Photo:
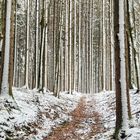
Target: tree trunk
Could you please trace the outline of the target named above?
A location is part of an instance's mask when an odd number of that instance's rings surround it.
[[[15,32],[14,27],[15,19],[15,15],[16,1],[14,0],[12,2],[12,6],[11,21],[11,31],[10,36],[11,34],[10,43],[10,57],[9,68],[10,66],[9,71],[9,93],[12,97],[13,94],[12,93],[13,80],[14,68],[14,39],[15,35],[14,37]]]
[[[106,7],[105,9],[106,3],[105,5],[105,0],[103,0],[103,91],[107,90],[106,89],[106,34],[105,21],[105,11]]]
[[[27,88],[29,88],[29,84],[28,82],[29,78],[28,80],[29,74],[29,34],[30,30],[29,32],[30,24],[30,20],[29,22],[30,18],[29,19],[30,15],[30,0],[27,0],[27,29],[26,33],[27,31],[26,42],[26,67],[25,80],[25,88],[29,89]]]
[[[37,90],[38,86],[38,53],[39,41],[38,43],[39,37],[39,20],[38,22],[39,18],[39,2],[40,1],[36,0],[36,27],[35,40],[35,74],[36,72],[35,81],[35,87]]]
[[[11,23],[11,19],[10,21],[11,17],[11,10],[12,2],[11,0],[7,0],[5,4],[6,4],[6,21],[5,36],[5,47],[4,56],[4,60],[3,73],[2,78],[1,91],[1,95],[9,95],[9,69],[10,53],[10,37]]]
[[[125,16],[124,5],[124,0],[114,0],[114,29],[115,47],[115,75],[116,93],[116,122],[115,135],[116,139],[118,138],[118,134],[121,129],[125,130],[126,131],[128,127],[128,111],[127,94],[126,75],[126,61],[125,54],[126,56],[125,43],[125,29],[124,25],[125,21],[124,16]],[[119,32],[119,36],[118,34]]]
[[[114,0],[114,39],[115,43],[114,41],[115,51],[115,81],[116,97],[116,122],[115,135],[116,135],[115,137],[117,138],[120,128],[121,130],[122,124],[122,108],[121,95],[121,91],[120,76],[120,51],[119,40],[118,36],[119,30],[119,4],[118,0]]]

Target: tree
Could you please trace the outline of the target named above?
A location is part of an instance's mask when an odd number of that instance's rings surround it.
[[[14,33],[15,41],[15,50],[14,73],[14,85],[20,87],[25,86],[27,88],[40,88],[42,91],[44,87],[49,90],[56,93],[64,90],[71,93],[74,90],[81,92],[91,93],[98,92],[102,90],[114,90],[114,51],[114,21],[113,17],[114,17],[113,1],[109,0],[73,0],[61,0],[63,1],[55,0],[51,1],[47,0],[43,1],[35,0],[17,0],[16,13],[15,34],[12,30],[14,29],[14,25],[11,26],[11,38]],[[129,73],[129,81],[132,88],[132,83],[136,84],[139,88],[139,64],[138,32],[139,32],[138,19],[134,14],[139,11],[135,7],[136,6],[138,1],[129,1],[131,7],[135,8],[128,9],[126,14],[129,19],[128,21],[128,26],[126,31],[127,37],[125,37],[128,43],[125,43],[126,49],[125,51],[127,55],[126,67],[128,71],[125,73]],[[15,10],[11,10],[13,15]],[[13,62],[11,56],[10,63]],[[14,72],[10,71],[11,75]],[[132,22],[134,19],[134,25]]]
[[[36,77],[35,83],[35,87],[37,90],[38,86],[38,54],[39,40],[39,2],[40,1],[36,0],[36,31],[35,38],[36,36],[35,43],[35,70],[36,74],[35,79]]]
[[[125,14],[124,5],[125,7],[124,0],[114,0],[114,29],[115,47],[115,76],[116,94],[116,123],[115,134],[115,138],[118,139],[118,135],[120,131],[120,130],[124,130],[124,134],[128,126],[128,110],[127,93],[126,76],[126,59],[125,54],[126,56],[125,37],[125,17],[124,19]]]
[[[106,7],[105,9],[106,3],[105,5],[105,0],[103,0],[103,4],[102,2],[103,6],[103,91],[107,90],[106,89],[106,33],[105,22],[105,18],[106,12],[105,11]]]
[[[65,24],[65,91],[68,91],[68,44],[69,40],[68,33],[68,0],[66,0],[66,4],[65,2],[66,6],[66,16],[65,21],[66,19]]]
[[[29,22],[30,18],[30,0],[27,0],[27,18],[26,29],[27,27],[26,32],[27,36],[26,37],[26,64],[25,68],[26,66],[25,80],[25,88],[27,88],[28,90],[29,86],[29,82],[28,84],[29,78],[28,80],[29,76],[29,37],[30,29],[29,31],[30,27],[30,20]]]
[[[11,0],[7,0],[5,4],[6,4],[6,19],[5,34],[5,47],[4,56],[4,60],[3,73],[2,78],[1,91],[1,95],[9,95],[10,90],[9,92],[9,90],[11,85],[9,85],[9,69],[10,53],[10,35],[11,23],[11,19],[10,21],[11,17],[11,12],[12,2]]]
[[[82,11],[81,10],[82,6],[81,8],[82,3],[81,0],[79,2],[79,37],[78,42],[79,40],[78,45],[78,91],[81,92],[81,26],[82,28],[81,22],[82,18],[81,20],[82,16]]]
[[[10,55],[9,70],[9,94],[12,95],[13,80],[13,75],[14,77],[13,73],[14,75],[14,48],[15,50],[14,45],[15,40],[14,42],[15,37],[14,33],[15,35],[15,24],[14,26],[15,20],[15,14],[16,8],[15,10],[16,6],[16,0],[13,0],[12,2],[11,17],[11,23],[10,38],[11,36],[10,41]]]

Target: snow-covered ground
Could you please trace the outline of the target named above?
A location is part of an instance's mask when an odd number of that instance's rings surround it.
[[[14,97],[14,101],[10,99],[5,99],[2,97],[0,97],[0,140],[10,139],[25,140],[41,140],[48,135],[57,127],[67,122],[71,122],[72,118],[70,114],[77,106],[81,98],[84,97],[86,102],[85,114],[96,114],[100,117],[86,119],[81,125],[82,125],[81,129],[76,129],[77,133],[85,135],[88,130],[90,133],[90,127],[87,127],[92,124],[96,126],[97,125],[101,127],[102,132],[100,132],[96,135],[88,139],[95,140],[108,140],[112,139],[113,134],[115,125],[115,97],[114,92],[103,92],[95,94],[81,94],[76,92],[71,95],[66,93],[60,93],[60,98],[57,98],[52,95],[53,94],[48,92],[44,94],[33,91],[22,89],[13,88]],[[130,136],[125,139],[130,140],[140,140],[140,94],[134,94],[135,91],[131,91],[131,104],[132,114],[133,120],[132,118],[131,126],[135,126],[129,130]],[[95,121],[98,120],[98,122]],[[96,128],[97,127],[91,127]]]
[[[112,92],[106,92],[98,93],[93,96],[94,100],[96,100],[96,110],[101,113],[102,118],[102,124],[105,130],[105,132],[104,133],[100,133],[95,136],[94,136],[92,140],[111,140],[113,136],[115,125],[115,96],[114,92],[110,91]],[[130,127],[133,127],[128,130],[128,132],[129,136],[124,140],[140,140],[140,94],[135,94],[136,91],[135,90],[131,90],[130,97],[131,102],[132,120],[130,122]]]
[[[14,88],[13,90],[14,96],[15,101],[13,103],[13,100],[9,99],[3,99],[3,97],[0,97],[0,140],[4,140],[7,138],[16,139],[20,140],[24,139],[33,140],[31,139],[41,140],[52,131],[52,129],[56,127],[61,124],[71,120],[71,118],[68,114],[75,109],[81,96],[83,96],[81,94],[73,93],[73,95],[68,94],[64,93],[60,93],[60,97],[59,99],[53,96],[52,93],[45,93],[45,94],[34,92],[36,91],[29,91],[25,89],[18,89]]]

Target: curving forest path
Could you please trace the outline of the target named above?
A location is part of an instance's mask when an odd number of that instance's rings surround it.
[[[60,126],[54,129],[52,133],[47,137],[46,137],[42,140],[89,140],[93,136],[98,133],[100,133],[103,131],[103,127],[100,122],[101,122],[100,117],[101,119],[101,116],[95,109],[96,102],[92,100],[88,100],[86,96],[82,96],[80,100],[78,104],[78,105],[74,111],[70,113],[70,115],[72,118],[70,122],[67,122]]]

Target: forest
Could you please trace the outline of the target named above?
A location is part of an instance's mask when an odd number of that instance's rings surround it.
[[[140,0],[0,0],[0,140],[114,140],[140,140]]]

